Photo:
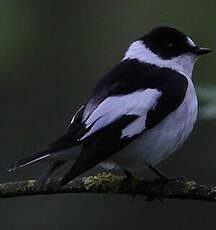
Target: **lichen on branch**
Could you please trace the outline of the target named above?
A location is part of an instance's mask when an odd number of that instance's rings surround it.
[[[115,194],[142,195],[146,196],[147,200],[151,201],[157,199],[188,199],[195,200],[212,201],[216,201],[216,186],[210,185],[202,185],[192,180],[187,180],[182,178],[178,178],[167,180],[156,179],[154,180],[148,181],[141,177],[137,177],[127,178],[123,176],[118,176],[111,174],[102,173],[94,176],[83,177],[78,180],[76,179],[65,186],[59,189],[55,190],[52,189],[52,185],[55,185],[58,181],[58,179],[53,178],[49,180],[48,184],[40,190],[33,190],[36,180],[29,180],[14,182],[0,184],[0,198],[5,198],[23,196],[60,194],[61,193],[92,193]]]

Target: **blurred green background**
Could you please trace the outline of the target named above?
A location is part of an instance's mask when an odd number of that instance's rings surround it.
[[[176,27],[187,34],[200,45],[216,50],[216,32],[215,27],[216,17],[215,13],[216,1],[210,0],[205,1],[199,0],[182,1],[160,0],[117,0],[113,1],[97,0],[86,1],[24,0],[0,0],[0,61],[1,127],[0,142],[1,146],[0,163],[1,172],[0,177],[1,182],[21,180],[27,178],[37,178],[40,174],[44,165],[38,165],[22,169],[13,174],[7,173],[6,168],[17,159],[27,155],[61,135],[75,110],[86,100],[91,88],[100,76],[108,70],[121,59],[130,42],[147,32],[155,26],[164,25]],[[145,201],[144,197],[139,196],[132,202],[128,196],[118,195],[60,195],[16,198],[0,200],[0,221],[2,229],[50,229],[54,230],[65,229],[126,229],[159,229],[163,230],[172,229],[214,229],[216,222],[216,205],[212,203],[193,201],[185,201],[167,200],[162,203],[158,201],[150,203]],[[216,183],[216,156],[215,152],[216,144],[215,140],[216,120],[216,83],[214,67],[216,58],[214,52],[197,62],[194,72],[194,80],[199,90],[201,101],[201,115],[191,136],[181,149],[175,154],[158,166],[170,175],[192,178],[202,183]],[[153,176],[150,172],[146,171],[142,174],[149,178]]]

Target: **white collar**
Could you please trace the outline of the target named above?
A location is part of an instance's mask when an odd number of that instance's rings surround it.
[[[142,41],[138,40],[138,41],[133,42],[128,49],[122,61],[128,59],[136,59],[142,62],[146,63],[153,64],[161,68],[169,68],[178,72],[182,74],[188,78],[191,78],[193,69],[195,63],[198,58],[198,56],[190,54],[184,54],[177,57],[175,57],[171,59],[163,59],[161,58],[150,50],[150,49],[145,46]]]

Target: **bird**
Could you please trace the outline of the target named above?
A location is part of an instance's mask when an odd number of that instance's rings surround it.
[[[197,119],[198,109],[198,100],[192,78],[192,74],[194,66],[199,57],[212,51],[211,49],[198,46],[190,37],[177,29],[167,26],[159,26],[132,42],[126,52],[122,60],[103,76],[96,84],[89,96],[87,102],[78,109],[62,136],[36,152],[18,161],[9,168],[10,172],[28,165],[42,161],[48,162],[48,166],[39,179],[36,186],[39,190],[47,181],[52,173],[71,159],[72,163],[71,169],[58,181],[58,189],[89,170],[99,165],[107,170],[119,169],[129,175],[139,170],[150,168],[159,176],[165,177],[167,176],[155,166],[176,151],[185,141],[191,132]]]

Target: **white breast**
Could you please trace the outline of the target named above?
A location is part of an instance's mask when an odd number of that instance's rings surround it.
[[[109,160],[109,168],[112,168],[110,163],[113,163],[113,168],[115,165],[119,165],[123,168],[131,170],[139,170],[146,167],[146,163],[154,165],[167,157],[183,144],[188,137],[192,130],[195,122],[197,118],[197,98],[195,90],[191,79],[188,79],[189,83],[183,103],[173,112],[166,118],[153,128],[146,131],[139,137],[125,148],[111,158]]]

